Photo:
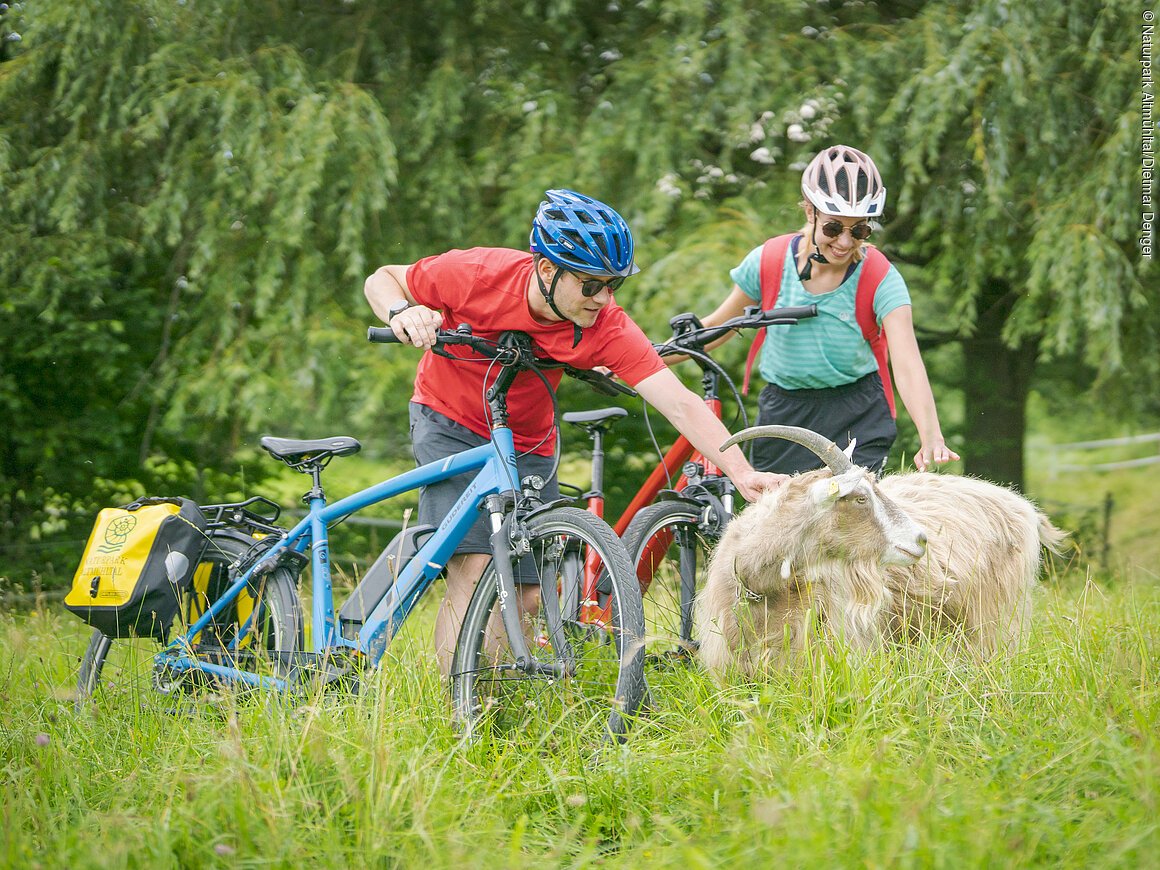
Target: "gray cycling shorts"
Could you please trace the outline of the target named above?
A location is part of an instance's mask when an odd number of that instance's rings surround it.
[[[423,465],[490,442],[478,435],[457,422],[426,406],[412,402],[409,407],[411,441],[416,463]],[[437,526],[446,516],[478,472],[471,471],[420,489],[418,523]],[[557,478],[551,474],[554,462],[553,457],[530,454],[517,456],[517,469],[521,480],[528,475],[539,475],[547,482],[540,496],[545,502],[560,498]],[[490,535],[486,518],[482,513],[455,552],[460,553],[491,553],[489,541]]]
[[[835,442],[843,450],[852,438],[857,439],[852,462],[881,475],[897,433],[896,424],[890,413],[879,374],[874,372],[850,384],[826,389],[784,390],[770,383],[760,392],[758,425],[778,424],[799,426],[812,430]],[[753,440],[751,461],[756,470],[792,474],[823,467],[824,463],[810,450],[794,443],[772,437]]]

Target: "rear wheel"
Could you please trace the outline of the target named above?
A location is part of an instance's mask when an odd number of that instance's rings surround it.
[[[693,607],[696,592],[703,584],[709,558],[715,540],[704,533],[701,521],[701,509],[694,505],[681,502],[660,502],[646,507],[637,514],[622,535],[642,591],[645,617],[645,636],[649,665],[691,658],[696,649],[692,634]]]
[[[231,667],[279,678],[288,675],[295,652],[302,648],[302,626],[294,573],[280,567],[246,588],[193,638],[185,651],[188,658],[220,666]],[[172,695],[223,683],[201,671],[177,671],[154,661],[162,646],[155,640],[144,638],[110,638],[98,630],[93,633],[81,663],[78,680],[78,698],[84,701],[100,689],[102,696],[126,695],[135,699],[148,694]],[[250,553],[257,540],[234,530],[211,533],[189,589],[183,593],[179,611],[170,630],[170,638],[181,636],[229,588],[237,574],[237,562]]]
[[[642,631],[643,621],[639,591],[621,542],[603,521],[579,509],[561,507],[528,520],[532,552],[522,558],[519,575],[534,567],[539,580],[538,601],[523,614],[522,622],[531,657],[558,674],[530,673],[515,662],[504,633],[494,566],[489,566],[477,586],[464,618],[451,670],[453,713],[458,723],[473,737],[483,732],[540,736],[551,734],[583,741],[588,736],[622,739],[644,696]],[[608,590],[601,601],[581,601],[577,570],[586,563]]]

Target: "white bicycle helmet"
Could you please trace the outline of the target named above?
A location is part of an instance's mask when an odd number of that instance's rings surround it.
[[[847,146],[835,145],[824,149],[815,156],[803,173],[802,190],[808,201],[825,214],[847,217],[880,217],[885,208],[886,190],[873,160],[863,152]]]

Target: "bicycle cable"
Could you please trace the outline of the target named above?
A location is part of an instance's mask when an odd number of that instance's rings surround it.
[[[553,424],[537,443],[527,450],[516,453],[518,458],[532,454],[554,434],[560,431],[560,422],[559,405],[555,390],[543,372],[533,363],[524,362],[524,370],[533,373],[542,382],[546,389],[553,408]],[[485,409],[485,418],[490,429],[493,423],[490,407],[486,400],[487,381],[492,369],[499,359],[494,358],[485,373],[483,391],[481,398]],[[560,439],[557,435],[554,451],[552,467],[545,482],[550,481],[557,473],[562,457]],[[518,493],[522,492],[522,481],[512,479],[510,470],[504,461],[505,471],[514,492]],[[503,458],[493,441],[493,447],[499,460]]]
[[[745,408],[743,399],[735,383],[722,366],[705,351],[685,347],[679,344],[666,343],[655,346],[661,357],[680,353],[699,361],[713,370],[725,383],[729,389],[737,408],[732,423],[734,427],[739,416],[743,419],[743,429],[749,426],[748,414]],[[752,462],[752,452],[755,442],[751,441],[747,446],[747,460]],[[729,331],[739,335],[741,330],[735,327]],[[660,450],[654,438],[654,447],[659,454]],[[646,409],[646,424],[648,423]]]
[[[713,370],[727,384],[741,415],[743,415],[748,427],[748,417],[745,411],[742,398],[734,382],[717,361],[703,351],[666,343],[654,346],[660,356],[681,353],[699,361]],[[652,426],[648,411],[649,403],[642,399],[646,427],[654,450],[660,459],[660,465],[664,470],[668,487],[672,488],[672,474],[664,460],[664,456]],[[735,414],[734,420],[739,414]]]
[[[481,398],[484,409],[485,420],[488,425],[489,432],[494,429],[494,421],[491,414],[491,409],[487,399],[488,385],[488,379],[497,363],[506,368],[498,356],[491,359],[483,378]],[[503,469],[513,491],[519,493],[519,480],[513,480],[512,471],[508,466],[495,440],[489,437],[489,442],[495,455]],[[515,475],[518,479],[518,468]]]

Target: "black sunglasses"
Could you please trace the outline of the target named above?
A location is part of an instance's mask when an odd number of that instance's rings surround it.
[[[821,225],[821,229],[825,236],[829,238],[838,238],[847,227],[840,220],[832,220]],[[868,223],[863,222],[854,225],[848,228],[852,237],[856,240],[862,241],[870,237],[872,233],[872,226]]]
[[[576,276],[581,283],[581,291],[583,296],[587,298],[596,297],[606,286],[611,293],[615,293],[627,278],[623,277],[595,278],[582,278],[576,272],[571,273]]]

